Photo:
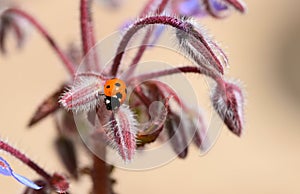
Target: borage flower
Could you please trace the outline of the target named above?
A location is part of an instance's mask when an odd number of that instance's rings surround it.
[[[136,149],[136,145],[141,146],[156,140],[162,131],[167,131],[175,152],[183,159],[187,154],[187,137],[193,130],[196,135],[194,139],[199,148],[206,137],[207,132],[201,115],[187,106],[183,100],[167,85],[154,79],[162,76],[166,76],[178,73],[194,73],[206,75],[214,80],[218,85],[227,83],[223,80],[223,73],[224,69],[227,65],[227,60],[226,56],[216,43],[212,40],[192,21],[185,18],[180,18],[164,15],[144,17],[138,20],[131,25],[125,33],[117,49],[116,55],[109,69],[100,66],[100,72],[94,71],[89,71],[77,74],[77,78],[71,86],[61,98],[60,101],[63,107],[74,112],[88,112],[92,110],[96,110],[101,126],[98,127],[97,132],[102,131],[111,145],[118,150],[118,152],[124,161],[128,162],[132,160]],[[137,32],[148,25],[165,25],[174,28],[180,50],[186,54],[198,66],[185,66],[137,75],[135,70],[138,64],[138,60],[131,63],[127,69],[120,69],[122,58],[130,41]],[[119,83],[109,87],[112,97],[108,98],[105,85],[112,80],[117,80],[121,78],[126,85],[128,91],[132,91],[128,105],[122,103],[120,97],[126,93],[115,93],[123,86]],[[223,117],[220,110],[218,112],[232,131],[236,133],[236,129],[232,130],[232,123],[236,123],[236,120],[241,120],[242,114],[235,114],[231,117]],[[169,107],[169,101],[172,99],[179,106],[185,116],[181,118],[176,111],[176,108]],[[231,103],[229,109],[232,110],[238,109],[244,105],[241,103]],[[112,108],[107,108],[107,103],[112,103],[112,98],[117,100],[117,105]],[[156,101],[160,101],[163,106],[158,106],[151,109],[151,104]],[[230,90],[224,90],[223,94],[226,96],[233,92]],[[147,123],[141,123],[142,118],[146,118]],[[241,92],[238,98],[243,99]],[[141,45],[140,49],[144,49],[145,45]],[[243,128],[239,124],[238,131]],[[134,59],[141,59],[140,55]],[[142,54],[139,50],[137,55]]]
[[[6,160],[1,157],[0,158],[0,174],[4,175],[5,176],[11,176],[19,182],[26,186],[31,188],[37,190],[41,189],[42,187],[36,184],[32,181],[23,176],[18,174],[14,172]]]
[[[172,4],[172,11],[176,13],[176,14],[180,14],[186,16],[200,17],[209,16],[220,19],[229,16],[233,9],[241,13],[245,13],[246,9],[245,3],[241,0],[176,0],[171,2]]]
[[[69,184],[65,176],[61,175],[62,174],[55,173],[52,175],[47,172],[24,154],[15,148],[0,139],[0,150],[2,150],[10,154],[22,162],[37,173],[42,179],[39,180],[34,182],[22,176],[15,173],[12,169],[7,161],[1,157],[0,158],[0,174],[7,176],[11,176],[21,183],[27,186],[27,190],[39,190],[42,194],[46,191],[48,192],[55,191],[59,193],[67,193],[68,187],[69,189]]]

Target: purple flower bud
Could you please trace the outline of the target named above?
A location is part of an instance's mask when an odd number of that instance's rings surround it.
[[[221,118],[222,118],[229,129],[230,130],[235,134],[239,136],[242,134],[243,127],[244,121],[244,97],[241,90],[236,84],[232,83],[225,82],[223,81],[224,82],[219,82],[216,88],[214,89],[212,97],[213,106],[218,113]]]
[[[0,157],[0,174],[7,176],[12,176],[14,178],[19,182],[33,189],[38,190],[42,188],[42,187],[36,184],[30,180],[25,177],[18,174],[14,173],[7,161]]]

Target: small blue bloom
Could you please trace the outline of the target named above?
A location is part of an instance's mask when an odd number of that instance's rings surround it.
[[[199,0],[187,0],[182,2],[181,2],[178,8],[179,13],[185,16],[193,16],[198,15],[204,12],[202,11],[201,10],[201,6]]]
[[[14,173],[7,161],[0,157],[0,174],[1,174],[5,176],[11,176],[17,180],[19,182],[33,189],[38,190],[42,188],[33,182],[26,178],[18,174]]]
[[[219,11],[224,11],[228,9],[228,6],[225,4],[226,3],[219,0],[210,0],[212,6],[214,10]]]
[[[177,0],[177,6],[176,6],[178,10],[175,10],[180,14],[185,16],[189,16],[201,17],[209,15],[219,18],[223,18],[227,16],[231,13],[232,8],[242,13],[244,13],[246,9],[246,7],[242,0]]]

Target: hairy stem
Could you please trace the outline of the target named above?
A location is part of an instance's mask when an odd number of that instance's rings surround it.
[[[91,5],[92,1],[90,0],[81,0],[80,5],[80,11],[81,31],[82,47],[83,51],[83,55],[87,57],[87,61],[86,65],[88,70],[91,70],[91,68],[96,68],[93,70],[99,70],[98,62],[99,64],[97,53],[93,50],[92,49],[95,45],[95,37],[91,13]],[[92,52],[91,55],[87,53]]]
[[[203,36],[195,29],[193,25],[185,20],[179,19],[181,18],[176,18],[169,16],[152,16],[150,17],[142,18],[132,25],[131,27],[126,33],[123,37],[120,43],[115,57],[113,63],[111,72],[113,76],[115,76],[117,72],[126,48],[129,42],[135,33],[136,33],[141,29],[147,25],[160,24],[171,26],[177,29],[187,33],[191,35],[197,40],[204,44],[205,46],[210,52],[216,61],[218,61],[217,57],[215,55],[212,51],[208,44],[205,40]]]
[[[32,169],[38,174],[44,178],[45,178],[49,183],[51,179],[51,175],[44,170],[30,159],[25,155],[18,150],[14,148],[8,144],[0,140],[0,149],[1,149],[9,153],[21,161]]]
[[[200,69],[198,67],[190,66],[184,66],[182,67],[172,68],[170,69],[154,72],[142,74],[139,75],[131,78],[128,82],[130,85],[130,82],[137,80],[140,82],[142,82],[151,79],[160,77],[174,74],[179,73],[196,73],[200,74],[202,73]]]
[[[14,14],[19,16],[25,19],[31,23],[46,39],[50,45],[54,50],[62,61],[67,69],[71,75],[73,75],[75,74],[75,70],[73,65],[69,58],[67,57],[54,40],[50,35],[46,29],[42,26],[40,24],[37,20],[27,13],[19,9],[15,8],[10,8],[6,10],[5,9],[5,13],[10,14]]]

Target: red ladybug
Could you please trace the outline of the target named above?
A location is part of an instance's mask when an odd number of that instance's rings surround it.
[[[127,91],[125,82],[119,79],[115,78],[105,81],[107,82],[104,85],[104,93],[105,97],[104,102],[106,106],[107,110],[114,110],[118,109],[125,100],[126,99]]]

